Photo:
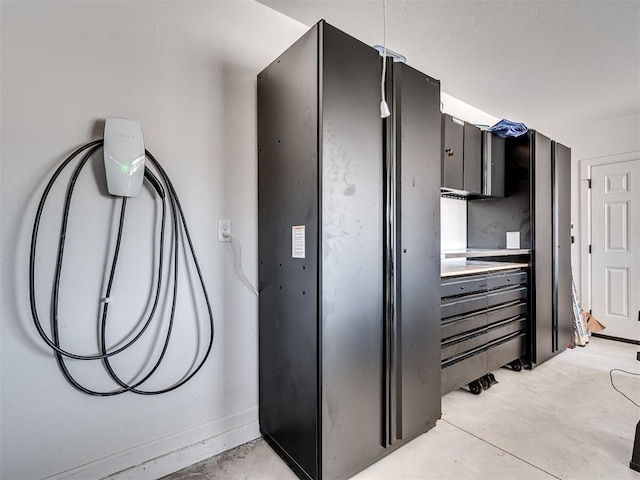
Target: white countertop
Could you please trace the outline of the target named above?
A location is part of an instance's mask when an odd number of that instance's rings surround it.
[[[504,262],[492,262],[470,261],[461,259],[443,261],[441,265],[441,277],[447,277],[480,273],[528,267],[530,265],[526,263]]]
[[[531,249],[458,249],[454,250],[442,250],[441,254],[441,258],[445,259],[456,258],[481,257],[509,256],[514,255],[527,255],[531,253]]]

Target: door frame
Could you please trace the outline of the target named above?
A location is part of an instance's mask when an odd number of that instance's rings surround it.
[[[591,283],[592,273],[592,261],[589,251],[589,246],[592,242],[591,229],[592,211],[592,195],[588,185],[588,181],[591,177],[593,167],[598,166],[627,162],[640,159],[640,150],[629,152],[581,160],[579,162],[579,195],[580,217],[579,253],[580,265],[580,278],[581,282],[580,295],[581,309],[588,311],[592,309],[592,287]]]

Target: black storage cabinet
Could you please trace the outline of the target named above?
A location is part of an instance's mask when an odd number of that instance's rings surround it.
[[[571,185],[570,179],[571,157],[570,149],[535,131],[530,131],[519,137],[505,139],[505,197],[477,200],[468,203],[468,248],[506,248],[506,231],[520,231],[520,246],[531,250],[531,276],[530,283],[531,323],[527,360],[533,366],[540,364],[563,351],[572,344],[572,330],[573,316],[571,304],[570,225],[570,205]]]
[[[379,115],[381,58],[377,51],[321,21],[258,75],[259,366],[259,421],[262,435],[300,478],[319,479],[347,478],[434,426],[440,415],[440,301],[438,285],[440,273],[439,217],[440,141],[439,83],[403,64],[389,64],[388,93],[392,116],[383,122]]]

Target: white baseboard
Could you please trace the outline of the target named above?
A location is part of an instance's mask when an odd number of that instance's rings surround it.
[[[46,480],[85,480],[89,478],[98,478],[112,480],[154,480],[257,438],[260,436],[257,415],[257,407],[250,409],[155,440],[47,478]]]

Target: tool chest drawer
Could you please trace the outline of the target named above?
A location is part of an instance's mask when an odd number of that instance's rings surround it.
[[[526,286],[519,286],[516,288],[505,288],[494,291],[487,294],[487,301],[488,307],[491,307],[507,303],[513,301],[517,300],[526,299],[528,295],[528,290]]]
[[[514,317],[499,321],[495,323],[486,325],[483,327],[451,337],[442,341],[441,356],[441,360],[445,361],[450,358],[465,352],[467,352],[514,333],[526,330],[526,317]]]
[[[471,278],[465,277],[455,277],[452,279],[446,279],[442,281],[441,292],[441,297],[450,297],[487,291],[488,285],[488,280],[486,275],[482,275],[480,276],[475,276]]]
[[[528,276],[526,271],[518,271],[514,272],[512,271],[499,274],[492,274],[488,275],[487,284],[488,290],[493,290],[499,288],[515,285],[526,285]]]
[[[518,333],[491,344],[470,354],[458,356],[443,364],[441,379],[441,395],[444,395],[463,386],[496,369],[495,365],[502,366],[524,355],[526,351],[526,334]]]
[[[468,295],[461,297],[454,297],[449,299],[443,300],[441,310],[441,319],[449,318],[449,317],[462,315],[476,311],[485,310],[488,306],[487,293],[476,293],[474,294]]]

